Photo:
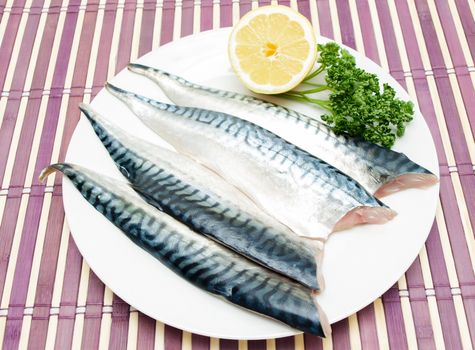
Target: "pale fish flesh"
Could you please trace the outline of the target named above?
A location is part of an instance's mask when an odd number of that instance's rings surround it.
[[[161,70],[138,64],[130,64],[129,69],[133,72],[143,75],[156,83],[173,103],[183,106],[204,108],[234,115],[257,124],[269,130],[332,165],[356,180],[371,193],[380,198],[407,188],[425,188],[438,182],[438,178],[428,170],[412,161],[404,154],[384,148],[373,143],[344,135],[337,135],[326,125],[308,116],[278,105],[249,96],[233,92],[201,86]]]
[[[183,107],[162,103],[107,84],[107,89],[127,105],[140,120],[180,152],[186,154],[209,167],[245,193],[267,212],[301,236],[324,239],[333,231],[351,227],[363,223],[384,223],[393,218],[395,213],[374,197],[355,181],[325,162],[311,155],[267,130],[245,120],[223,113],[196,108]]]
[[[320,336],[330,335],[329,325],[323,312],[319,309],[311,290],[254,263],[202,235],[196,234],[185,225],[143,201],[125,182],[121,182],[76,165],[61,163],[52,165],[45,169],[40,176],[42,180],[51,173],[59,170],[67,177],[86,200],[131,240],[177,274],[194,285],[213,294],[220,296],[237,305],[281,321],[299,330]],[[112,245],[103,249],[115,249]]]

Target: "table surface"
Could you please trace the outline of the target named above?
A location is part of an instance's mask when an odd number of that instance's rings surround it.
[[[37,177],[42,168],[64,158],[70,138],[79,118],[78,102],[91,100],[104,84],[130,61],[169,41],[201,31],[230,26],[252,8],[271,3],[267,1],[210,0],[206,1],[90,0],[0,0],[0,299],[0,334],[5,349],[27,348],[67,348],[214,349],[387,349],[421,348],[472,349],[475,344],[475,240],[475,142],[475,2],[471,0],[355,0],[279,1],[298,10],[310,19],[319,33],[354,48],[378,63],[398,80],[418,102],[436,143],[441,175],[440,199],[435,221],[427,241],[418,258],[398,283],[365,309],[333,325],[332,337],[324,340],[308,335],[258,341],[234,341],[210,338],[181,331],[145,316],[118,298],[94,275],[77,250],[64,217],[60,177],[51,177],[46,184],[38,184]]]

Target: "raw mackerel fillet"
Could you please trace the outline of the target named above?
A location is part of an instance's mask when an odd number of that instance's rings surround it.
[[[260,264],[295,280],[312,289],[321,290],[320,269],[316,262],[321,260],[323,243],[304,239],[292,233],[289,229],[270,217],[262,213],[247,197],[216,174],[187,157],[134,137],[106,120],[89,106],[81,103],[80,108],[90,123],[94,131],[123,175],[129,180],[135,190],[151,204],[182,222],[195,231],[214,239],[240,254]]]
[[[196,108],[182,107],[163,103],[123,90],[108,83],[107,89],[126,104],[140,120],[174,147],[179,152],[187,155],[210,168],[248,195],[260,207],[301,236],[324,239],[333,231],[364,223],[384,223],[393,218],[395,213],[375,198],[354,180],[320,159],[315,157],[267,130],[245,120],[223,113]]]
[[[304,287],[284,277],[258,265],[208,238],[192,231],[185,225],[148,204],[137,195],[126,183],[115,180],[76,165],[62,163],[52,165],[43,171],[40,178],[42,179],[58,169],[69,179],[82,196],[133,242],[146,251],[185,280],[206,291],[224,298],[232,303],[283,322],[302,331],[323,337],[330,334],[330,328],[324,314],[318,307],[310,289]],[[114,249],[113,245],[102,248]],[[139,265],[136,270],[140,272]]]
[[[269,130],[306,151],[325,161],[356,180],[371,193],[380,198],[395,192],[409,188],[422,188],[430,186],[438,182],[438,178],[428,170],[412,161],[405,155],[385,148],[370,142],[344,135],[336,135],[327,125],[308,116],[275,104],[253,97],[233,92],[211,88],[192,83],[184,79],[161,70],[137,64],[130,64],[129,69],[150,79],[158,85],[172,102],[180,106],[197,107],[227,113],[255,123]]]

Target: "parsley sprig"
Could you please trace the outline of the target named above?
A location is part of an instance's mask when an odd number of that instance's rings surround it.
[[[282,97],[317,105],[328,112],[321,117],[336,133],[344,133],[367,140],[387,148],[392,148],[397,137],[401,137],[405,131],[406,124],[413,119],[414,110],[412,102],[396,98],[394,88],[384,83],[381,89],[378,78],[375,74],[369,73],[357,67],[353,56],[347,51],[335,43],[318,44],[319,55],[318,62],[320,66],[315,71],[308,75],[301,85],[310,87],[304,90],[293,90],[283,94]],[[313,77],[326,73],[325,80],[326,84],[318,84],[311,82]],[[328,99],[315,98],[313,94],[324,91],[329,91]]]

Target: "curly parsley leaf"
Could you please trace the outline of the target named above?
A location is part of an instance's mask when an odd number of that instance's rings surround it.
[[[281,95],[287,98],[315,104],[328,112],[321,118],[337,133],[345,133],[349,135],[362,138],[387,148],[392,148],[397,137],[401,137],[404,133],[406,124],[413,119],[414,110],[412,102],[398,99],[393,88],[386,84],[381,87],[377,76],[357,67],[353,56],[348,52],[335,43],[329,43],[324,45],[318,44],[320,66],[304,80],[304,84],[312,86],[307,90],[294,90]],[[326,84],[314,84],[309,81],[321,73],[326,73],[325,80]],[[326,90],[330,92],[328,99],[318,99],[311,95]]]

